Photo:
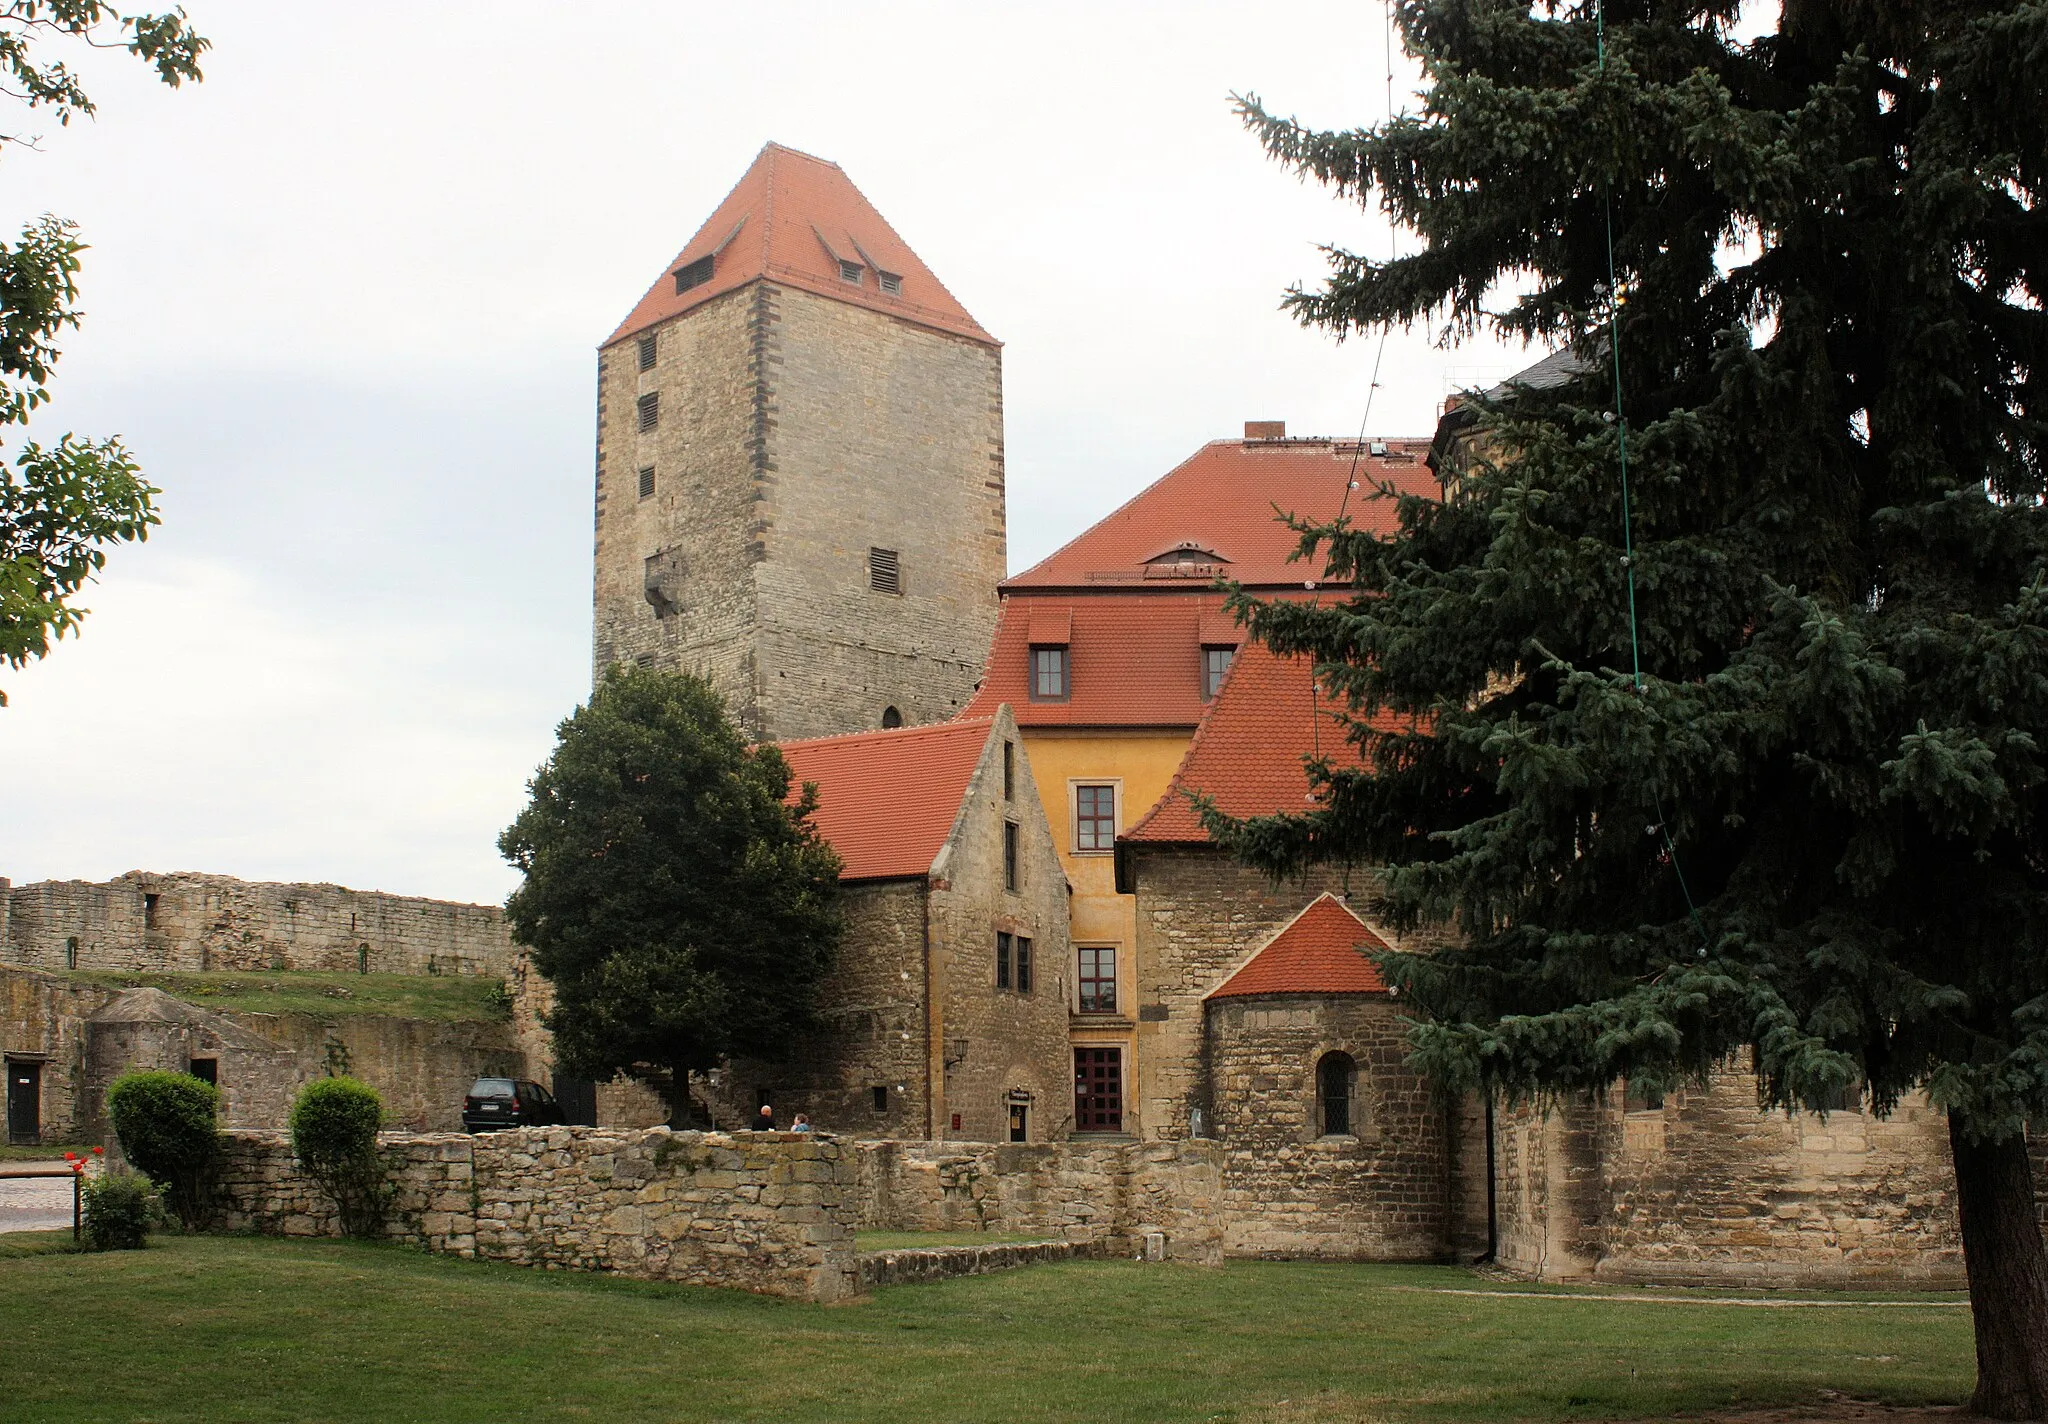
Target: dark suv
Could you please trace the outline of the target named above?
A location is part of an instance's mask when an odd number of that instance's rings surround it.
[[[564,1121],[560,1105],[548,1091],[536,1082],[496,1076],[483,1076],[474,1081],[465,1099],[462,1118],[465,1130],[476,1132],[503,1128],[556,1125]]]

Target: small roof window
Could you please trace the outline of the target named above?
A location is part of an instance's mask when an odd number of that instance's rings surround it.
[[[883,293],[891,295],[900,295],[902,290],[902,277],[898,274],[878,270],[878,281],[880,289]]]
[[[838,259],[839,274],[842,280],[857,285],[861,284],[863,269],[861,264],[844,259]]]
[[[715,267],[715,255],[707,255],[674,270],[675,292],[680,294],[711,280]]]

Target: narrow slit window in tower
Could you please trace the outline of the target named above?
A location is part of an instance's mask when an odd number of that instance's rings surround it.
[[[651,497],[655,491],[655,470],[653,466],[641,467],[638,473],[638,492],[639,498],[644,499]]]
[[[641,432],[648,432],[656,429],[659,425],[660,413],[660,397],[658,392],[640,395],[637,403],[638,427]]]
[[[658,347],[658,334],[651,333],[638,339],[638,369],[642,371],[653,369],[656,363]]]

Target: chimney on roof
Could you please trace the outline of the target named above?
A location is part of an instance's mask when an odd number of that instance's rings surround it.
[[[1244,425],[1244,439],[1249,440],[1271,440],[1284,439],[1286,435],[1285,421],[1247,421]]]

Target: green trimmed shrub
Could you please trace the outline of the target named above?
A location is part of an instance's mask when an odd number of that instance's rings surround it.
[[[307,1083],[295,1100],[289,1120],[294,1151],[303,1169],[336,1203],[345,1233],[355,1236],[380,1235],[393,1191],[377,1148],[377,1134],[385,1117],[381,1098],[371,1086],[349,1077],[328,1077]]]
[[[148,1231],[160,1222],[162,1209],[157,1190],[149,1178],[137,1173],[114,1172],[88,1178],[81,1183],[82,1211],[81,1242],[85,1250],[95,1252],[144,1248]]]
[[[220,1140],[217,1124],[220,1096],[217,1087],[187,1074],[162,1071],[137,1071],[122,1075],[108,1088],[106,1102],[109,1116],[123,1152],[131,1164],[166,1189],[172,1209],[187,1230],[203,1226],[211,1174],[219,1156]]]

